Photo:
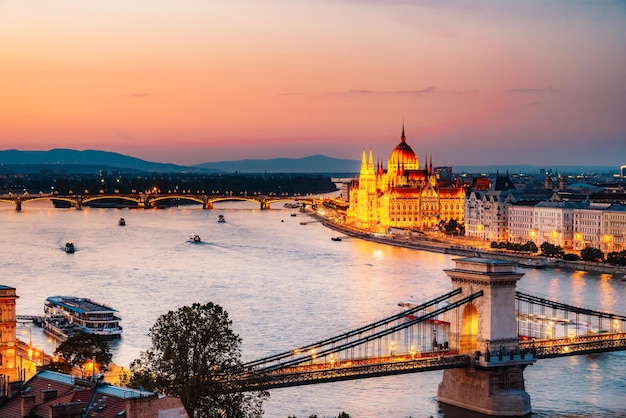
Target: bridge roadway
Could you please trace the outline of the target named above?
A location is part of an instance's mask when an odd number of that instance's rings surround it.
[[[413,352],[377,357],[354,359],[339,361],[332,358],[323,362],[314,362],[277,369],[266,373],[251,372],[240,376],[237,380],[238,391],[246,391],[287,387],[400,374],[457,368],[466,368],[495,367],[501,364],[519,361],[520,363],[533,358],[539,359],[563,357],[568,356],[626,350],[626,333],[607,333],[598,335],[583,336],[575,338],[537,340],[520,342],[520,350],[507,353],[495,353],[487,355],[476,353],[474,355],[460,354],[455,350],[437,350],[417,354]]]
[[[459,294],[460,288],[400,313],[348,332],[316,343],[244,364],[247,372],[239,375],[231,382],[233,391],[258,390],[417,372],[458,368],[480,369],[484,370],[517,364],[522,368],[540,359],[626,350],[626,317],[572,306],[526,294],[517,291],[519,344],[508,350],[504,348],[496,352],[461,352],[456,348],[439,345],[431,350],[400,349],[401,343],[380,343],[389,336],[399,337],[398,331],[418,335],[428,335],[435,320],[438,327],[445,327],[448,322],[436,320],[444,314],[454,315],[455,311],[483,295],[481,291],[451,303],[448,298]],[[529,328],[519,325],[527,323],[529,316],[533,316],[533,323],[538,326],[528,335]],[[602,320],[610,321],[612,333],[602,328]],[[556,322],[563,324],[558,336]],[[541,314],[533,313],[537,306],[541,309]],[[549,307],[549,315],[545,315],[545,308]],[[372,344],[377,346],[378,350],[371,349]],[[581,315],[590,323],[580,320]],[[568,319],[573,315],[575,320]]]
[[[249,195],[245,194],[237,195],[228,194],[178,193],[145,193],[123,194],[116,193],[110,194],[86,194],[80,195],[76,194],[64,195],[41,194],[33,195],[26,194],[20,195],[9,194],[0,196],[0,202],[13,203],[19,212],[23,203],[42,200],[67,202],[73,207],[80,209],[85,203],[115,200],[121,203],[126,202],[135,205],[139,208],[153,208],[164,202],[175,200],[202,204],[204,209],[212,209],[215,202],[224,201],[245,201],[258,203],[261,209],[269,209],[271,204],[281,201],[297,201],[305,205],[313,203],[313,197],[290,196],[273,194],[267,195]]]

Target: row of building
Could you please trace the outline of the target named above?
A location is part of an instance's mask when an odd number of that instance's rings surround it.
[[[400,142],[390,154],[386,169],[381,159],[375,163],[372,151],[368,156],[363,152],[359,177],[346,184],[342,195],[349,204],[343,222],[352,227],[373,232],[386,233],[396,228],[406,230],[437,231],[440,223],[455,220],[464,224],[466,237],[487,241],[525,243],[531,240],[539,246],[545,242],[560,246],[565,250],[578,251],[588,246],[600,249],[605,253],[626,250],[626,194],[618,189],[608,193],[592,188],[568,189],[567,177],[559,175],[556,181],[547,175],[542,189],[521,189],[516,187],[509,174],[496,173],[495,177],[461,178],[453,179],[450,167],[434,167],[431,159],[420,166],[418,158],[407,142],[403,126]]]

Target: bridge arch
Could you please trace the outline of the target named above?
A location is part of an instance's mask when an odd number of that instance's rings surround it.
[[[478,348],[477,340],[478,332],[478,310],[474,304],[470,302],[464,306],[462,314],[462,323],[459,341],[459,351],[465,353],[474,353]]]

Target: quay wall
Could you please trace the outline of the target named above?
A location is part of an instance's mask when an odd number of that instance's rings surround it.
[[[517,263],[529,259],[528,255],[505,253],[490,249],[473,247],[468,245],[460,245],[456,242],[446,242],[445,239],[434,238],[426,236],[414,236],[410,238],[394,236],[387,237],[374,235],[367,232],[336,224],[317,214],[311,213],[310,215],[321,222],[324,226],[351,237],[357,238],[388,245],[460,256],[472,256],[477,255],[483,258],[502,260]],[[577,271],[587,271],[614,275],[618,278],[626,280],[626,267],[594,262],[578,261],[568,261],[559,259],[547,264],[547,267]],[[532,256],[533,259],[544,259],[546,257]]]

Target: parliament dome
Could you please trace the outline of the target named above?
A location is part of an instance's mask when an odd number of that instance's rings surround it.
[[[418,168],[418,162],[415,154],[411,147],[406,143],[406,139],[403,126],[401,138],[401,142],[393,150],[389,159],[389,164],[397,167],[414,168]]]

